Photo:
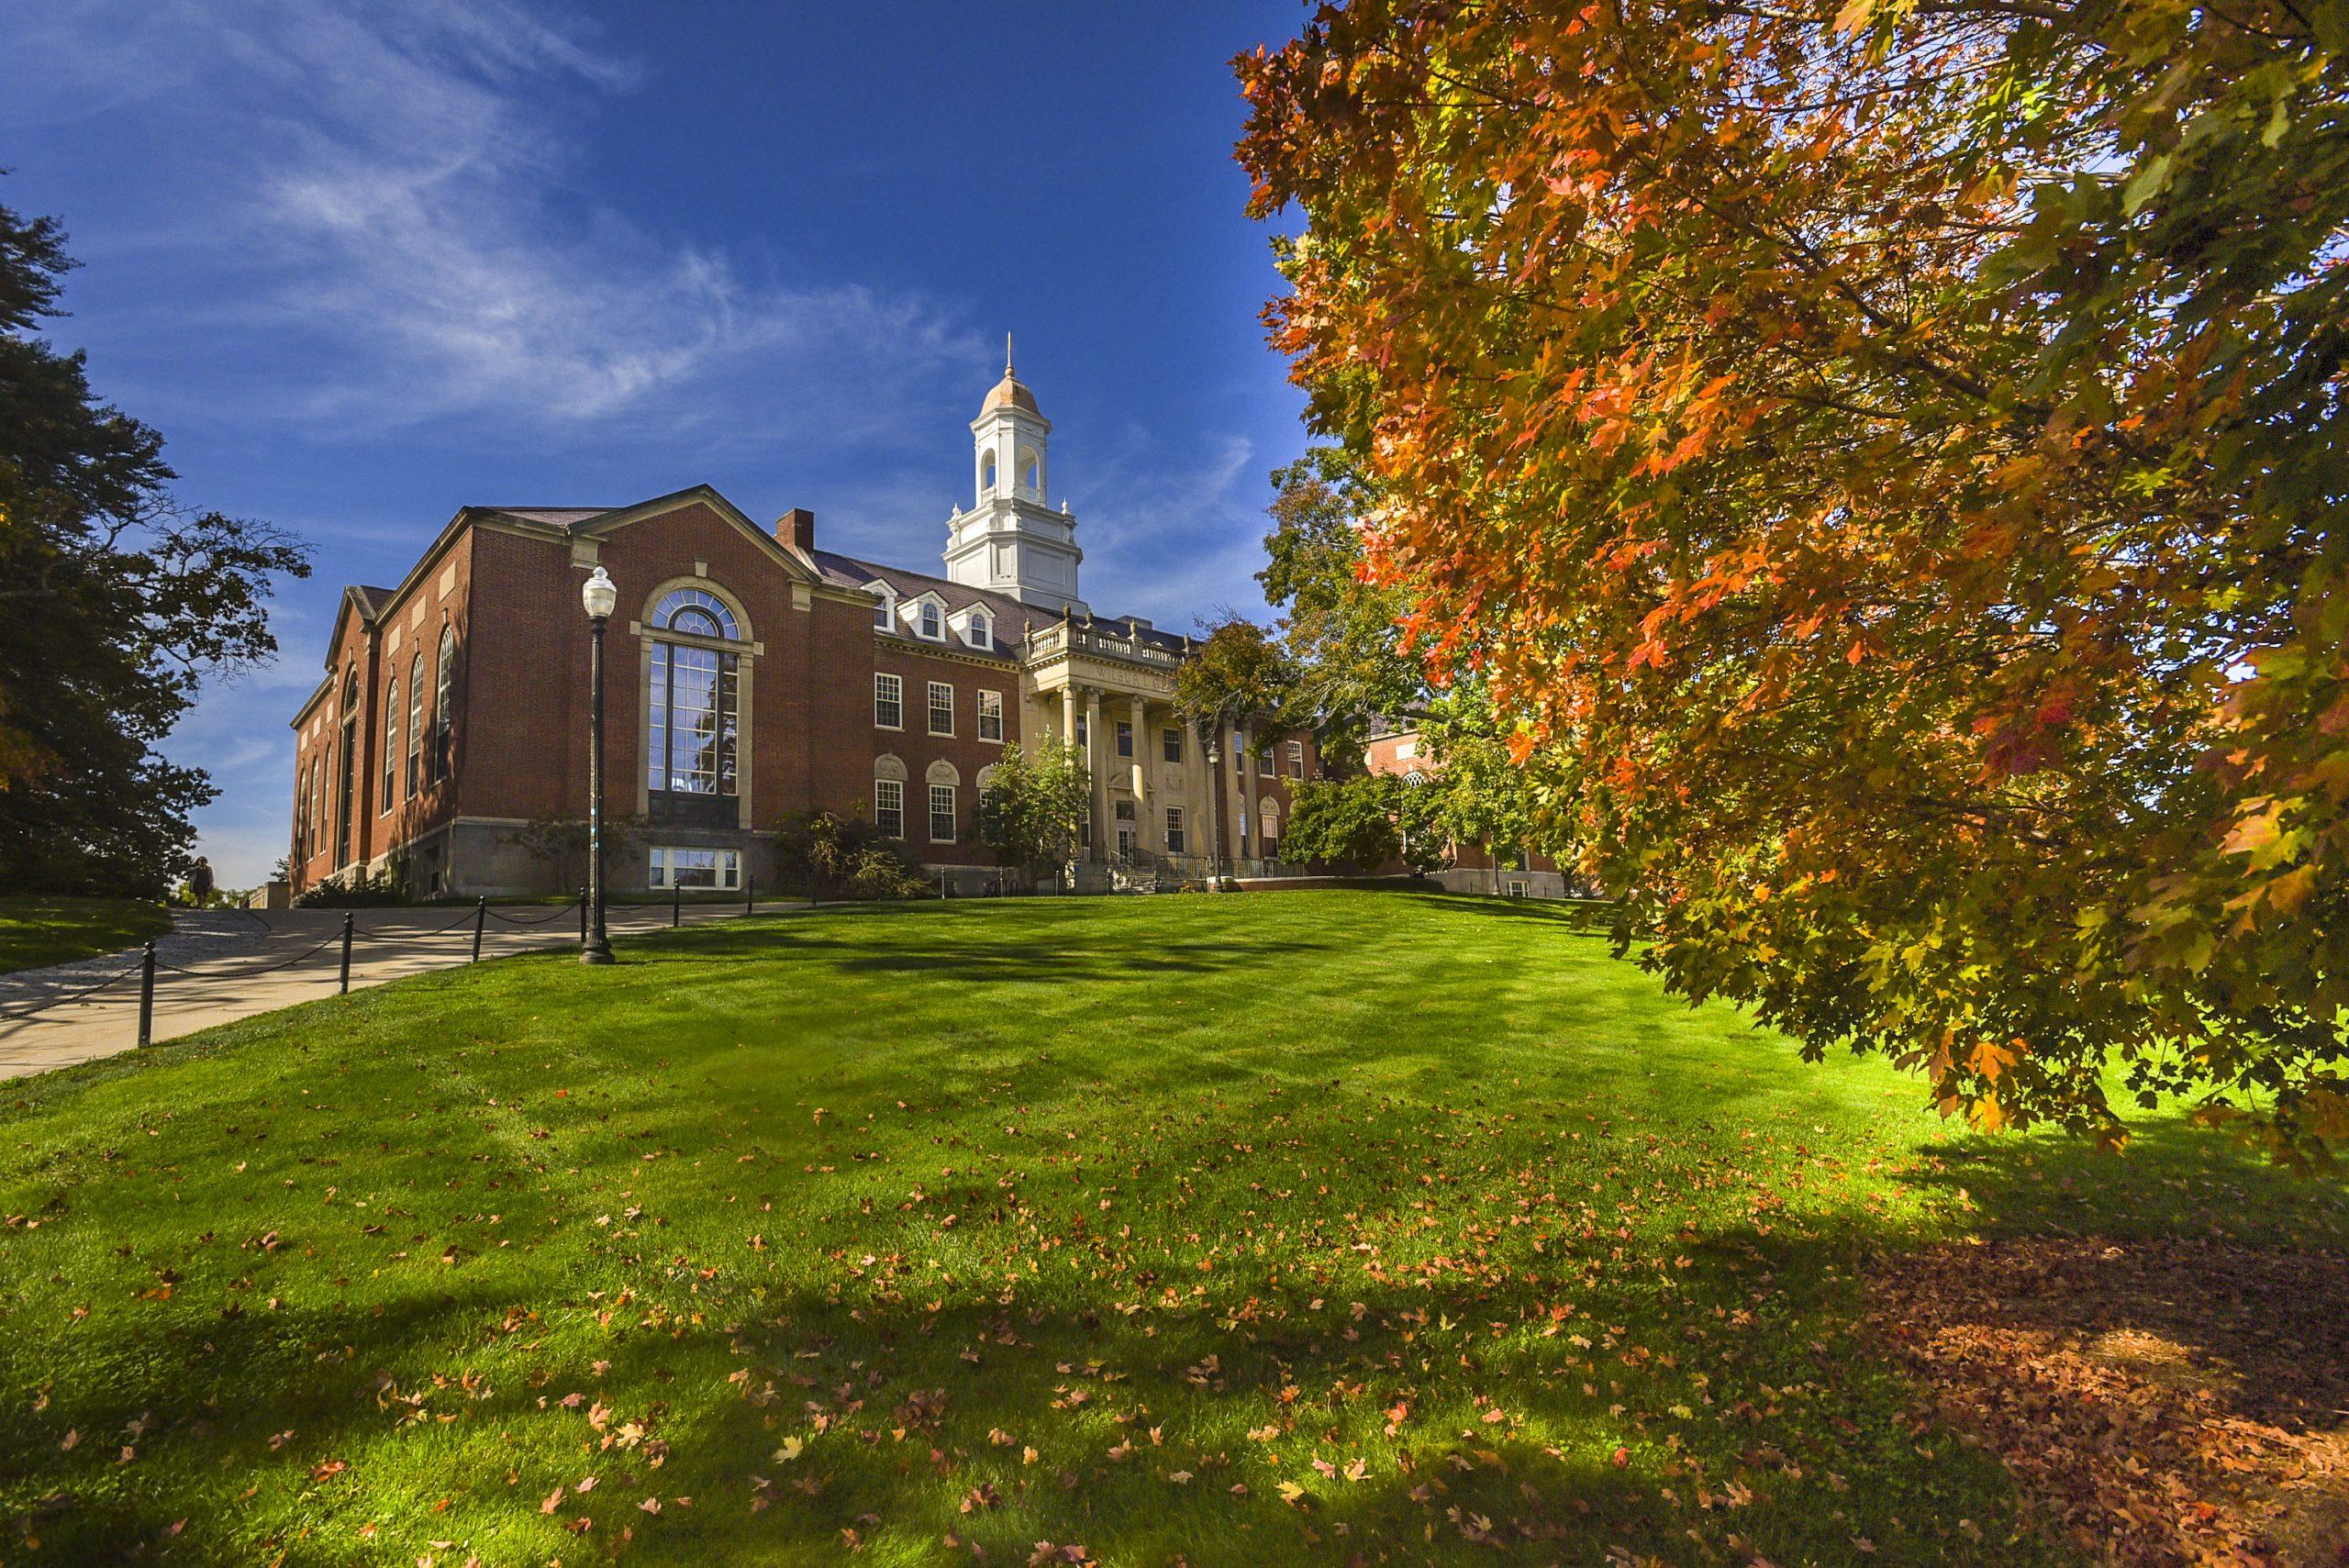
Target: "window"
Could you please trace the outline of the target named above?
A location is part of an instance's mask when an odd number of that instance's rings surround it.
[[[996,482],[996,459],[994,452],[990,451],[982,455],[980,469],[980,488],[983,493],[994,491]]]
[[[382,757],[381,797],[379,803],[379,814],[389,812],[395,800],[400,751],[397,721],[399,711],[399,683],[395,675],[387,687],[382,719],[384,737]]]
[[[1089,747],[1089,740],[1088,718],[1083,715],[1079,715],[1076,719],[1075,742],[1081,748]]]
[[[1511,879],[1507,884],[1508,896],[1514,898],[1524,898],[1529,896],[1530,885],[1526,880]]]
[[[928,730],[930,735],[950,737],[955,734],[953,688],[951,684],[932,681],[928,684]]]
[[[1183,807],[1170,806],[1165,809],[1165,841],[1168,853],[1178,854],[1185,852],[1185,830]]]
[[[919,618],[920,634],[924,639],[934,640],[943,640],[943,622],[939,606],[934,603],[925,603],[920,606]]]
[[[422,653],[419,648],[413,656],[409,669],[409,699],[406,721],[406,793],[412,797],[417,793],[420,781],[421,755],[424,735],[423,710],[424,702]]]
[[[877,673],[874,677],[874,722],[878,728],[902,729],[902,681],[898,675]]]
[[[737,795],[739,735],[737,657],[731,652],[655,639],[650,646],[648,707],[647,783],[650,790],[664,796],[727,798]],[[732,627],[730,616],[722,623],[704,606],[691,603],[674,610],[666,629],[680,630],[707,625]],[[683,808],[673,798],[660,803],[665,811]],[[680,595],[673,595],[662,602],[664,609]]]
[[[654,847],[651,850],[650,885],[654,889],[705,890],[730,890],[740,888],[740,856],[737,851],[677,847]]]
[[[1175,727],[1168,727],[1162,729],[1162,749],[1163,761],[1170,763],[1181,763],[1184,760],[1182,729]]]
[[[1002,693],[984,690],[977,693],[978,737],[981,740],[999,742],[1003,740],[1003,699]]]
[[[930,839],[934,843],[953,843],[958,836],[956,817],[956,786],[944,784],[930,784],[929,788],[930,812]]]
[[[874,785],[875,824],[881,837],[901,840],[904,837],[904,784],[896,779],[876,779]]]
[[[732,611],[722,600],[701,589],[681,588],[665,595],[654,609],[651,623],[654,628],[739,641],[739,631]]]
[[[988,618],[985,614],[974,612],[969,620],[969,642],[975,648],[987,649],[992,647],[991,626]]]
[[[1286,743],[1287,770],[1290,779],[1300,780],[1304,779],[1304,746],[1302,741],[1293,740]]]
[[[885,595],[876,598],[874,610],[874,624],[875,630],[892,630],[894,612],[893,601]]]
[[[1130,758],[1134,755],[1134,740],[1133,728],[1129,721],[1116,721],[1116,743],[1117,754],[1121,757]]]
[[[1257,752],[1256,759],[1258,777],[1270,778],[1275,775],[1275,768],[1269,749]]]
[[[453,670],[456,644],[452,625],[444,624],[438,646],[435,693],[434,734],[431,777],[443,780],[449,776],[452,763],[453,714]]]

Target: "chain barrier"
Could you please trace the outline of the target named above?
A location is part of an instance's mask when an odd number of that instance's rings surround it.
[[[61,1006],[76,1004],[136,975],[140,980],[137,1043],[146,1047],[151,1040],[155,980],[160,973],[194,979],[251,980],[302,965],[335,946],[340,948],[338,990],[349,994],[351,951],[354,941],[395,944],[463,933],[471,936],[471,962],[480,962],[486,922],[494,919],[506,926],[532,929],[551,926],[576,911],[584,924],[588,903],[583,895],[537,918],[515,917],[490,907],[483,897],[464,917],[445,927],[420,932],[379,932],[358,930],[350,912],[334,933],[290,958],[257,966],[234,958],[197,968],[173,962],[158,956],[153,940],[143,944],[139,962],[76,989],[48,996],[29,1005],[0,1010],[0,1023],[22,1022]],[[755,893],[746,895],[741,913],[755,914]],[[28,1064],[24,1061],[0,1056],[0,1066]],[[676,900],[673,897],[672,923],[676,919]]]

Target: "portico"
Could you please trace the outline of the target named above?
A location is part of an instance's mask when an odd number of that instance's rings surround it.
[[[1025,669],[1050,734],[1083,751],[1091,784],[1085,846],[1086,859],[1097,862],[1130,857],[1132,851],[1179,859],[1205,853],[1206,764],[1196,736],[1174,706],[1174,675],[1188,640],[1155,632],[1139,621],[1104,622],[1066,615],[1030,632],[1025,646]]]

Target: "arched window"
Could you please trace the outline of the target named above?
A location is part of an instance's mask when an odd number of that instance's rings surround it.
[[[420,784],[421,753],[423,742],[424,672],[423,654],[420,646],[412,657],[409,672],[409,700],[406,717],[406,792],[411,798],[417,793]]]
[[[991,626],[988,617],[983,612],[974,611],[970,619],[970,641],[973,646],[983,649],[992,647]]]
[[[438,646],[434,706],[434,734],[432,756],[432,776],[440,781],[450,777],[452,762],[454,715],[453,705],[453,667],[456,651],[456,640],[452,624],[444,624]]]
[[[381,720],[383,730],[381,795],[378,814],[389,812],[396,797],[398,758],[399,681],[395,674],[388,684]]]
[[[740,640],[738,624],[731,609],[724,601],[703,590],[682,587],[664,595],[654,609],[650,624],[656,629],[731,640]]]
[[[941,759],[932,762],[927,771],[929,838],[932,843],[953,843],[960,838],[958,801],[959,773],[952,763]]]
[[[1276,800],[1265,796],[1260,803],[1260,849],[1264,857],[1269,859],[1275,858],[1280,836],[1279,809]]]
[[[738,654],[674,639],[692,638],[730,642],[740,640],[739,622],[729,605],[702,588],[674,589],[661,597],[649,620],[656,634],[650,643],[646,772],[651,814],[658,822],[710,827],[733,825],[737,811],[739,741]]]
[[[876,829],[883,838],[896,840],[904,839],[904,818],[906,772],[903,762],[894,755],[885,753],[875,761],[874,768],[874,804]]]
[[[1427,775],[1419,770],[1414,769],[1408,772],[1402,776],[1406,786],[1416,788],[1424,785],[1427,782]]]
[[[360,696],[357,673],[354,666],[347,671],[341,699],[342,724],[341,747],[339,761],[338,867],[348,864],[354,855],[356,792],[363,762],[358,750]]]
[[[983,494],[992,492],[996,487],[996,471],[997,467],[996,454],[990,450],[982,455],[980,465],[980,489]]]
[[[292,867],[297,870],[307,858],[311,768],[307,760],[297,762],[297,797],[294,825]]]
[[[1023,450],[1019,453],[1019,483],[1024,489],[1032,494],[1039,492],[1041,487],[1041,464],[1037,454],[1031,450]]]

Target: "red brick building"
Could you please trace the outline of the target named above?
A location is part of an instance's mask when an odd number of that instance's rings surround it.
[[[1275,853],[1291,784],[1319,768],[1310,737],[1285,738],[1260,762],[1220,735],[1215,770],[1173,707],[1174,674],[1192,643],[1136,618],[1100,618],[1079,595],[1075,517],[1048,502],[1047,422],[1008,366],[974,422],[974,506],[952,510],[944,575],[908,572],[819,550],[812,514],[797,509],[764,528],[709,486],[610,507],[464,506],[395,585],[347,587],[326,651],[325,676],[292,721],[296,739],[291,860],[294,890],[401,863],[417,896],[551,890],[563,873],[529,846],[529,825],[585,817],[590,639],[578,589],[600,565],[621,592],[607,632],[606,811],[632,826],[609,871],[616,888],[739,885],[773,875],[774,829],[810,807],[874,819],[917,860],[971,880],[992,880],[992,855],[971,840],[974,803],[1003,748],[1049,735],[1079,740],[1093,762],[1086,859],[1100,882],[1112,863],[1204,869],[1219,787],[1228,856],[1262,862]]]

